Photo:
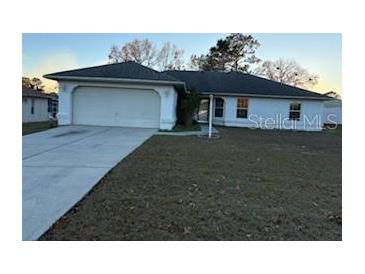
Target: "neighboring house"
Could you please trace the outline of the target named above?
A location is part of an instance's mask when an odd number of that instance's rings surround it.
[[[50,96],[40,91],[29,88],[22,86],[22,123],[49,121],[49,104]]]
[[[49,93],[47,94],[51,97],[50,98],[48,102],[48,110],[50,117],[56,119],[56,118],[58,111],[58,97],[57,93],[53,92],[54,93]]]
[[[48,74],[43,77],[59,81],[59,107],[58,120],[60,125],[78,124],[83,125],[93,125],[139,127],[156,128],[169,130],[173,128],[176,122],[177,99],[180,94],[194,90],[198,91],[201,95],[200,106],[197,114],[199,122],[208,122],[211,112],[213,124],[229,126],[246,127],[277,128],[307,130],[321,130],[323,122],[321,122],[323,102],[330,98],[323,95],[251,75],[232,72],[171,71],[159,72],[141,65],[134,62],[126,62]]]
[[[342,101],[338,99],[332,99],[332,100],[324,102],[323,113],[323,122],[326,124],[342,124]]]

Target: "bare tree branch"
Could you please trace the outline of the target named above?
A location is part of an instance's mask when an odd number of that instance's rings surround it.
[[[306,88],[310,88],[314,86],[318,83],[319,76],[310,72],[302,67],[294,60],[290,60],[280,59],[275,61],[265,61],[256,69],[255,74],[262,76],[269,79],[290,85],[298,87]]]
[[[175,45],[168,42],[163,45],[163,46],[160,51],[157,58],[157,63],[160,70],[164,70],[181,69],[183,65],[183,55],[184,51],[182,49],[178,49]]]
[[[177,48],[177,46],[168,42],[164,44],[160,50],[157,50],[153,43],[147,39],[142,40],[134,39],[134,40],[123,45],[120,49],[114,45],[112,46],[108,55],[109,63],[116,63],[121,62],[132,61],[149,67],[158,69],[162,70],[173,69],[181,69],[184,64],[183,54],[183,50]]]

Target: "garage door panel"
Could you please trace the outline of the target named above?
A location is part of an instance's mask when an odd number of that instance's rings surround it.
[[[159,128],[160,112],[160,97],[155,91],[149,90],[125,89],[86,87],[80,87],[73,93],[73,124],[113,126],[142,127]]]

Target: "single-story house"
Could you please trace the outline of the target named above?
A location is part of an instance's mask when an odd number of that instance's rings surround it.
[[[178,97],[193,90],[200,93],[200,104],[196,116],[198,122],[211,122],[217,125],[241,127],[271,128],[307,130],[321,130],[323,122],[321,122],[323,102],[330,98],[317,93],[283,84],[252,75],[233,72],[171,71],[159,72],[141,65],[134,62],[124,62],[48,74],[43,77],[59,81],[59,107],[58,120],[60,125],[78,124],[83,125],[119,126],[157,128],[164,130],[169,130],[175,127]]]
[[[49,121],[49,103],[52,97],[41,91],[33,89],[28,87],[22,86],[22,123]]]

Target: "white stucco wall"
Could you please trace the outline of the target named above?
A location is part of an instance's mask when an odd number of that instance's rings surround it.
[[[323,102],[318,100],[296,100],[282,99],[260,98],[248,98],[248,118],[236,118],[237,102],[237,97],[229,96],[219,96],[224,99],[224,113],[222,118],[217,118],[213,116],[213,124],[238,127],[248,127],[272,129],[289,129],[298,130],[317,131],[322,129],[323,122],[322,120]],[[289,121],[289,107],[291,102],[296,102],[301,103],[301,113],[299,121]]]
[[[49,120],[48,107],[48,99],[44,98],[30,97],[22,97],[22,121],[23,123],[34,122],[40,122]],[[34,112],[33,114],[31,113],[32,99],[34,102]]]
[[[335,100],[331,101],[328,101],[324,102],[323,113],[323,119],[324,123],[329,124],[342,124],[342,102],[339,100]]]
[[[125,84],[121,83],[99,82],[65,81],[59,81],[59,108],[58,119],[59,125],[69,125],[73,123],[72,118],[72,111],[73,97],[72,95],[76,88],[81,87],[100,87],[105,88],[109,87],[111,88],[152,90],[158,93],[161,99],[160,110],[160,129],[164,129],[167,130],[172,129],[176,121],[176,115],[177,93],[173,86],[168,86],[153,84]],[[99,96],[104,96],[101,92]]]

